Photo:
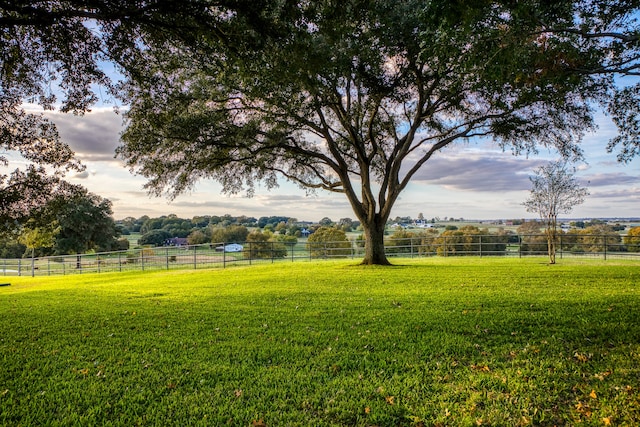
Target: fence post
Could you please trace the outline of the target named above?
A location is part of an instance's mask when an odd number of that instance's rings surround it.
[[[141,266],[141,270],[144,271],[145,271],[144,258],[144,249],[140,249]]]
[[[444,247],[443,249],[444,257],[447,257],[448,248],[447,245],[447,236],[444,236],[444,242],[443,240]]]
[[[607,260],[607,238],[606,233],[603,237],[604,243],[604,260]]]
[[[522,236],[518,235],[518,244],[519,242],[518,248],[519,258],[522,258]]]
[[[166,262],[166,269],[169,270],[169,247],[165,248]]]
[[[194,245],[193,247],[194,257],[193,256],[194,262],[194,270],[197,269],[197,246]]]
[[[121,258],[122,252],[118,252],[118,262],[119,272],[122,272],[122,265]]]
[[[35,277],[35,259],[36,258],[32,257],[31,262],[31,276],[34,277]]]
[[[483,254],[482,249],[482,235],[480,235],[479,238],[479,246],[480,256],[482,259]]]

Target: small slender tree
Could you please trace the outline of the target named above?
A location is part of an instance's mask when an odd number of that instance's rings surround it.
[[[582,187],[569,170],[565,161],[554,161],[540,167],[535,171],[535,176],[530,177],[532,184],[529,197],[523,204],[529,212],[537,213],[545,226],[545,233],[547,240],[548,253],[550,264],[556,264],[556,247],[558,239],[557,220],[559,214],[567,214],[576,206],[583,203],[585,198],[589,194],[588,190]]]
[[[57,220],[53,222],[44,227],[38,226],[33,226],[33,223],[28,222],[26,226],[23,230],[18,239],[18,241],[26,246],[31,252],[31,258],[35,258],[35,253],[36,249],[45,248],[52,248],[55,244],[55,239],[60,230]]]

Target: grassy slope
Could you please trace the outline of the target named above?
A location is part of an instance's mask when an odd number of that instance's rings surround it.
[[[11,287],[0,287],[0,425],[298,425],[576,425],[636,425],[640,420],[640,288],[640,268],[632,264],[568,261],[550,268],[541,260],[436,258],[427,260],[401,260],[402,266],[383,268],[354,266],[352,262],[295,263],[220,270],[111,274],[45,278],[13,278]]]

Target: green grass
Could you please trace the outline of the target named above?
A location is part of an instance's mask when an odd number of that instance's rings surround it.
[[[398,266],[387,268],[355,266],[353,261],[281,264],[198,271],[146,272],[37,278],[11,278],[11,286],[0,288],[0,425],[129,426],[139,425],[270,426],[396,426],[637,425],[640,421],[640,268],[634,263],[568,260],[551,267],[541,259],[433,258],[417,260],[395,260]]]

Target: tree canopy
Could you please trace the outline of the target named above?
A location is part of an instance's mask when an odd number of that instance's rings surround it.
[[[638,8],[637,0],[481,1],[399,1],[321,0],[310,2],[271,0],[252,2],[224,0],[198,1],[112,2],[105,0],[0,3],[0,20],[4,53],[2,84],[15,92],[14,100],[35,96],[44,107],[52,104],[46,84],[59,75],[66,96],[62,110],[83,112],[92,101],[91,83],[109,84],[98,66],[102,58],[116,62],[126,81],[114,91],[129,107],[124,143],[118,152],[133,171],[149,178],[147,188],[154,193],[175,195],[188,190],[200,179],[217,179],[227,192],[251,191],[259,180],[273,187],[281,175],[308,190],[320,189],[345,194],[365,231],[367,247],[364,263],[385,264],[383,229],[395,202],[414,176],[436,154],[450,145],[476,137],[488,137],[516,153],[534,152],[539,145],[555,147],[563,156],[578,157],[581,135],[593,127],[593,103],[604,105],[623,129],[610,145],[620,150],[621,160],[628,160],[638,152],[637,102],[640,90],[635,86],[617,89],[613,77],[637,75],[639,30],[634,15]],[[32,48],[34,61],[25,60]],[[19,107],[7,101],[12,112]]]
[[[476,137],[488,137],[516,153],[532,153],[540,146],[555,147],[564,157],[580,157],[579,142],[585,131],[593,128],[592,103],[611,101],[614,73],[634,74],[636,51],[618,35],[603,34],[622,24],[633,4],[626,8],[599,2],[464,2],[407,0],[370,2],[348,1],[297,2],[294,9],[267,4],[260,12],[271,31],[258,40],[237,33],[255,34],[255,30],[242,14],[219,8],[211,19],[218,31],[234,30],[232,38],[205,31],[198,45],[173,42],[150,43],[142,54],[140,67],[127,86],[128,124],[119,153],[136,172],[149,178],[147,188],[156,193],[180,194],[205,177],[220,181],[227,192],[250,191],[259,179],[274,187],[281,175],[305,188],[344,193],[365,230],[367,247],[364,263],[386,263],[382,233],[394,203],[417,172],[437,153],[450,145]]]

